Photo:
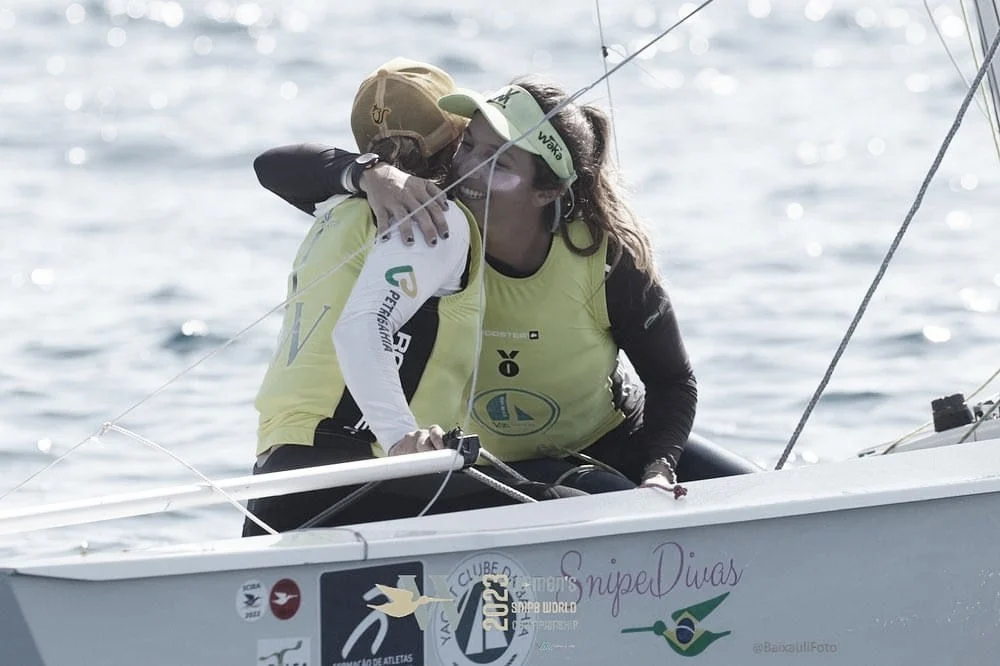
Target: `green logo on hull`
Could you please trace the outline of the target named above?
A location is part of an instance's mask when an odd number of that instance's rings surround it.
[[[651,626],[622,629],[621,633],[639,633],[650,632],[663,637],[671,648],[679,655],[689,657],[696,656],[717,640],[731,634],[730,630],[718,633],[698,628],[697,624],[706,617],[725,600],[729,593],[723,594],[703,602],[672,612],[671,617],[676,627],[668,629],[665,622],[658,620]]]

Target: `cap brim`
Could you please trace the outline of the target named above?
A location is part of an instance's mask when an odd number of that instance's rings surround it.
[[[441,109],[454,114],[471,119],[478,110],[483,115],[497,134],[506,141],[521,137],[525,132],[513,125],[496,106],[489,104],[487,98],[475,91],[460,89],[459,91],[439,98],[438,105]],[[538,149],[526,140],[522,139],[515,144],[533,154],[541,154]]]

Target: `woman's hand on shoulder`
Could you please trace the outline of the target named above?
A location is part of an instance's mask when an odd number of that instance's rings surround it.
[[[442,190],[430,181],[414,176],[388,164],[380,163],[362,174],[359,182],[368,199],[376,218],[378,234],[385,237],[394,221],[402,220],[392,232],[400,234],[405,244],[410,245],[414,242],[413,222],[415,221],[428,245],[436,245],[439,236],[448,238],[448,226],[443,213],[450,206]]]
[[[426,429],[419,429],[408,433],[391,447],[388,452],[388,456],[403,455],[438,450],[446,448],[444,440],[445,432],[439,425],[433,425]]]

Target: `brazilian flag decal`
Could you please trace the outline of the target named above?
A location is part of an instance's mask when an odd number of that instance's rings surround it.
[[[650,632],[663,637],[671,648],[679,655],[689,657],[698,655],[717,640],[731,634],[730,630],[718,633],[702,629],[697,624],[704,619],[727,598],[729,592],[705,601],[673,612],[671,618],[676,626],[668,629],[665,622],[658,620],[652,626],[623,629],[621,633],[635,633]]]

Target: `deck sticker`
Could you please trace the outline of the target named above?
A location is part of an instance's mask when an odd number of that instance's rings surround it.
[[[423,597],[423,565],[419,562],[406,562],[397,564],[324,573],[320,577],[321,665],[326,666],[352,666],[365,663],[402,664],[409,666],[424,666],[424,632],[418,623],[418,616],[435,603],[446,602]],[[420,594],[400,594],[406,588],[405,581],[414,581]]]
[[[287,578],[280,580],[273,585],[268,598],[270,609],[274,616],[280,620],[287,620],[292,618],[298,611],[301,601],[301,594],[300,589],[295,581]]]
[[[236,610],[238,614],[244,621],[251,622],[259,620],[263,616],[264,599],[265,591],[263,585],[257,580],[249,580],[242,584],[236,596]]]
[[[257,654],[258,658],[257,662],[258,666],[312,666],[311,640],[307,638],[264,639],[258,640]]]
[[[430,633],[439,662],[451,666],[519,666],[531,655],[535,634],[535,623],[530,615],[519,608],[530,607],[535,599],[529,576],[521,565],[506,555],[490,552],[477,554],[461,562],[447,578],[449,589],[458,603],[457,622],[450,619],[448,613],[433,613]]]

